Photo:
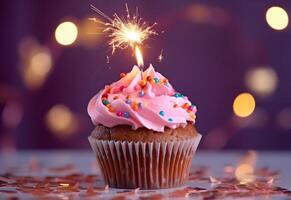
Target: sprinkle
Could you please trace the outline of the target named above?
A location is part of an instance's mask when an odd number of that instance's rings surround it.
[[[144,91],[142,89],[139,93],[139,96],[142,97],[145,95]]]
[[[179,105],[175,103],[173,106],[175,108],[179,107],[177,106]]]
[[[189,105],[188,103],[184,103],[182,106],[182,108],[186,109],[190,106]]]
[[[164,78],[166,79],[163,79],[164,84],[165,83],[168,83],[168,79]]]
[[[152,79],[152,77],[151,76],[147,76],[147,81],[151,81]]]
[[[182,97],[180,98],[184,98],[184,95],[183,95],[179,93],[175,93],[173,96],[177,98]]]
[[[131,104],[133,102],[129,99],[128,98],[125,102],[127,103],[125,104]]]
[[[128,112],[124,112],[124,116],[125,118],[129,118],[130,116]]]
[[[119,87],[119,90],[122,92],[125,87],[125,85],[124,87],[123,85]]]
[[[122,78],[126,76],[126,74],[124,73],[120,73],[120,78]]]
[[[135,101],[134,104],[133,102],[131,106],[132,108],[132,109],[136,111],[137,109],[138,111],[138,105]]]
[[[159,79],[156,77],[155,76],[154,80],[156,84],[159,83]]]
[[[112,92],[112,88],[110,86],[107,90],[107,93],[111,93]]]
[[[110,103],[109,102],[107,99],[106,99],[105,98],[102,102],[105,106]]]
[[[115,109],[113,107],[109,107],[109,111],[111,112],[115,112]]]
[[[159,113],[162,117],[163,115],[164,117],[165,113],[164,111],[160,111]]]
[[[129,99],[130,97],[130,95],[128,95],[127,94],[126,99]]]
[[[122,113],[123,112],[119,111],[115,114],[120,117],[121,115],[122,117]]]
[[[168,118],[168,121],[171,122],[174,120],[172,118]]]
[[[102,95],[102,98],[107,98],[108,96],[108,94],[106,93]]]
[[[145,81],[147,80],[140,80],[139,83],[140,86],[143,87],[145,86],[147,82]]]
[[[109,103],[105,106],[108,108],[112,107],[111,106],[111,104]]]
[[[114,99],[115,100],[119,98],[119,96],[114,96],[113,100]]]
[[[140,101],[138,104],[139,109],[140,108],[142,107],[142,103]]]

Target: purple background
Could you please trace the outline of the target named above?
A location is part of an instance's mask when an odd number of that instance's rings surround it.
[[[168,78],[176,89],[190,98],[193,103],[197,105],[198,109],[196,127],[204,136],[200,147],[207,149],[272,149],[276,150],[291,149],[291,130],[279,126],[277,118],[280,112],[291,106],[291,44],[290,27],[282,31],[275,31],[268,26],[265,19],[265,11],[272,6],[282,6],[287,12],[291,14],[291,1],[268,1],[262,0],[234,1],[230,0],[224,1],[188,1],[148,0],[146,1],[126,1],[131,9],[138,5],[142,18],[151,23],[158,22],[157,30],[166,32],[147,41],[148,46],[144,46],[144,59],[147,67],[151,62],[156,69]],[[42,148],[46,149],[57,148],[89,148],[87,137],[94,127],[91,123],[86,111],[87,104],[90,98],[106,84],[118,80],[120,72],[128,72],[135,63],[129,49],[118,52],[110,58],[110,64],[106,64],[106,56],[110,54],[110,50],[107,46],[104,37],[94,48],[88,48],[77,44],[66,47],[61,46],[56,43],[54,36],[55,29],[59,23],[65,20],[79,21],[95,14],[90,8],[91,3],[109,15],[115,12],[123,14],[125,1],[86,1],[82,0],[66,1],[36,1],[31,0],[21,1],[1,1],[1,38],[0,95],[0,112],[2,113],[8,103],[14,100],[21,105],[22,113],[21,121],[14,127],[7,127],[0,118],[0,148],[14,149],[19,148],[31,149]],[[272,95],[265,98],[256,98],[257,107],[262,111],[258,119],[250,118],[247,126],[241,126],[242,120],[234,117],[232,109],[233,100],[240,92],[249,92],[244,80],[245,74],[251,68],[265,65],[273,67],[278,76],[278,86]],[[19,45],[24,37],[31,37],[49,48],[54,58],[53,70],[41,87],[36,90],[26,88],[20,75],[19,64]],[[56,104],[64,104],[78,116],[80,126],[75,133],[61,139],[49,130],[46,125],[44,119],[49,109]],[[208,12],[208,17],[199,21],[199,13],[196,20],[190,20],[187,14],[199,6]],[[156,60],[162,48],[165,59],[160,63]]]

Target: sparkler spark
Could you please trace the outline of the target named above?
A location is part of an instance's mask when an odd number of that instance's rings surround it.
[[[159,56],[158,57],[158,61],[161,62],[162,61],[164,57],[163,56],[163,49],[162,49]]]
[[[120,17],[115,13],[112,18],[111,18],[105,14],[100,10],[91,4],[91,8],[106,20],[108,22],[101,22],[93,18],[89,18],[92,20],[99,23],[103,24],[105,27],[103,31],[110,39],[108,43],[112,48],[112,55],[117,48],[124,49],[130,47],[135,48],[135,46],[141,46],[145,40],[146,40],[152,35],[157,35],[157,32],[153,28],[156,24],[149,25],[140,18],[138,14],[138,10],[136,7],[136,13],[132,17],[126,3],[126,10],[127,14],[126,17]]]

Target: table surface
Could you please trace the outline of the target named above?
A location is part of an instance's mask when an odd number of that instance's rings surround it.
[[[84,175],[101,174],[97,166],[93,152],[89,151],[20,151],[15,153],[3,152],[0,155],[0,175],[3,175],[0,181],[5,182],[5,178],[4,174],[8,172],[16,175],[14,176],[28,176],[47,177],[55,176],[59,177],[66,175],[80,173]],[[225,172],[227,166],[235,168],[243,161],[246,152],[224,151],[211,152],[205,151],[198,151],[193,160],[192,166],[195,167],[199,166],[207,169],[207,177],[211,176],[210,181],[189,181],[189,187],[210,188],[219,183],[219,179]],[[269,177],[272,182],[270,184],[291,190],[291,152],[271,152],[259,152],[253,153],[256,157],[256,170],[267,166],[270,171],[279,172],[275,177]],[[9,197],[18,197],[21,199],[36,199],[43,198],[44,195],[34,195],[29,192],[17,191],[15,193],[15,188],[0,184],[0,199],[5,199]],[[128,190],[124,192],[125,196],[121,196],[120,190],[109,188],[107,191],[106,187],[103,192],[97,194],[105,199],[111,199],[117,197],[125,197],[131,199],[140,199],[143,195],[147,195],[146,192],[134,190],[134,196],[132,192],[127,194]],[[82,191],[81,189],[75,192],[68,191],[56,192],[46,195],[55,195],[59,199],[74,199],[95,198],[94,195],[90,196],[79,195]],[[268,195],[268,198],[277,199],[291,199],[291,192],[286,191],[287,196],[282,194]],[[153,191],[157,194],[164,194],[163,199],[174,197],[166,195],[172,193],[172,189]],[[257,194],[247,199],[260,199]],[[192,198],[202,199],[206,197],[196,196],[189,196]],[[177,199],[182,196],[176,195]],[[160,199],[158,197],[153,199]]]

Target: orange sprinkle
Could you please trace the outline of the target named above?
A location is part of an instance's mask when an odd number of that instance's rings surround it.
[[[111,112],[115,112],[115,109],[113,107],[109,107],[109,111]]]
[[[111,106],[111,104],[109,103],[105,106],[108,108],[112,107]]]
[[[175,103],[173,106],[175,108],[179,107],[177,106],[179,105]]]
[[[147,76],[147,81],[150,81],[154,79],[150,76]]]
[[[147,81],[145,80],[140,80],[139,83],[140,86],[143,87],[146,85]]]
[[[186,103],[182,105],[182,108],[186,109],[190,106],[188,105],[190,104]]]
[[[126,74],[124,73],[120,73],[120,78],[122,78],[126,76]]]
[[[115,100],[119,98],[119,96],[114,96],[113,100],[114,99]]]
[[[138,111],[138,105],[135,101],[134,104],[133,102],[131,106],[132,108],[132,109],[136,111],[137,109]]]

